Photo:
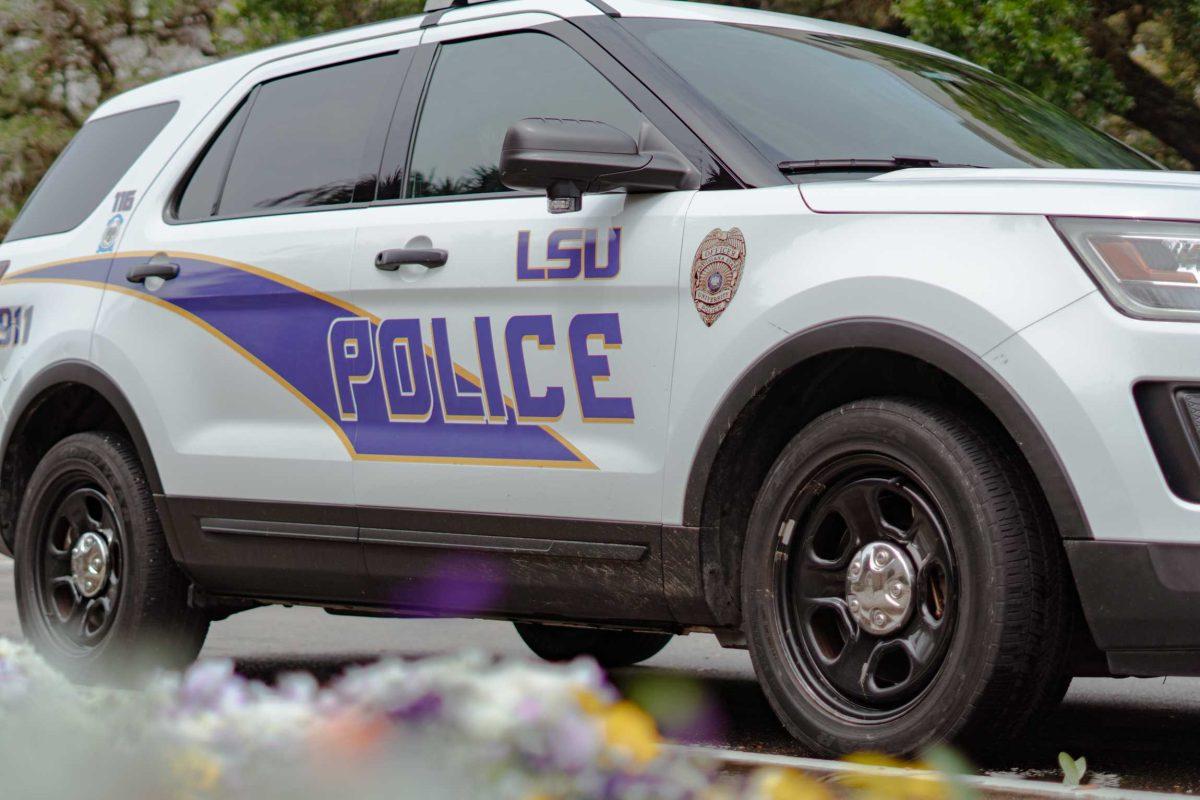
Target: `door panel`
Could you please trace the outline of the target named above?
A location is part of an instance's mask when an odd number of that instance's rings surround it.
[[[411,509],[651,523],[647,559],[605,573],[618,585],[643,568],[657,577],[657,526],[661,518],[662,472],[674,343],[679,246],[689,192],[646,197],[588,196],[582,213],[566,218],[549,215],[544,197],[516,197],[380,207],[366,210],[355,251],[350,300],[373,316],[343,323],[360,328],[359,340],[374,344],[374,357],[337,364],[357,414],[356,490],[366,526],[412,529]],[[417,562],[411,548],[365,543],[369,568],[390,593],[392,579],[423,579],[435,565]],[[515,553],[478,556],[510,571],[502,582],[506,598],[543,596],[538,589],[560,566],[547,556],[524,569]],[[448,251],[446,266],[385,272],[375,268],[376,253],[415,241]],[[558,612],[589,607],[562,592]],[[553,520],[545,521],[542,536],[561,539]],[[597,615],[613,611],[608,604],[592,604]],[[516,599],[496,608],[519,609]],[[603,528],[588,529],[603,540]],[[438,552],[431,559],[455,558]]]
[[[180,501],[171,506],[179,557],[206,590],[279,597],[357,598],[364,570],[356,534],[318,541],[296,525],[323,523],[311,510],[332,507],[352,510],[338,524],[353,531],[353,429],[335,418],[335,392],[328,378],[327,335],[332,321],[347,314],[345,298],[359,210],[372,200],[386,133],[409,59],[394,50],[418,38],[418,33],[346,47],[272,65],[246,78],[198,137],[212,146],[193,145],[167,171],[146,202],[168,211],[129,231],[113,264],[96,331],[95,360],[125,388],[139,415],[155,418],[154,452],[167,496]],[[279,531],[241,525],[238,536],[206,526],[205,518],[237,518],[212,512],[209,501],[256,501],[265,511],[244,518],[265,525],[269,508],[280,509]],[[151,266],[167,271],[143,282],[132,279],[130,269]]]
[[[548,215],[544,198],[521,197],[380,207],[364,211],[355,252],[350,302],[371,312],[371,320],[341,322],[349,330],[356,324],[375,345],[374,357],[360,354],[358,371],[343,357],[335,367],[358,416],[357,494],[361,505],[659,522],[662,443],[669,393],[666,375],[673,357],[678,251],[688,193],[628,198],[618,194],[586,198],[584,211],[567,218]],[[447,250],[449,263],[437,269],[417,267],[387,273],[374,267],[377,253],[416,241]],[[584,278],[581,271],[594,261],[608,277]],[[576,272],[580,276],[561,280],[542,276]],[[424,366],[408,356],[423,352]]]
[[[162,420],[165,437],[154,443],[166,493],[181,496],[345,503],[353,497],[348,438],[320,409],[328,404],[326,383],[311,380],[323,349],[328,319],[341,311],[330,296],[347,288],[347,266],[355,235],[352,210],[166,227],[152,241],[142,240],[114,260],[111,283],[98,320],[97,361],[131,392],[133,405],[151,408]],[[124,273],[158,253],[180,267],[180,276],[156,288],[130,283]]]
[[[394,605],[418,611],[623,619],[669,619],[662,596],[659,544],[664,446],[674,349],[679,252],[686,209],[694,193],[588,195],[579,214],[551,215],[545,197],[510,193],[498,180],[499,149],[508,125],[528,116],[600,118],[635,135],[645,118],[579,54],[545,33],[519,32],[443,45],[438,51],[415,134],[403,199],[363,211],[353,259],[349,300],[368,314],[340,321],[331,334],[330,351],[342,418],[355,421],[355,480],[372,592]],[[390,271],[376,266],[383,251],[437,249],[448,254],[444,266],[406,265]],[[428,586],[465,584],[465,601],[448,601]],[[438,27],[439,38],[453,38],[455,26]]]

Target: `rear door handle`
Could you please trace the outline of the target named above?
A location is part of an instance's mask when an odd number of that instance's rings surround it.
[[[430,269],[442,267],[447,263],[448,255],[447,250],[437,249],[389,249],[378,253],[375,260],[375,267],[382,271],[395,271],[404,265],[420,265]]]
[[[143,264],[132,266],[127,273],[127,280],[132,283],[144,284],[148,278],[155,277],[165,280],[171,280],[177,277],[181,271],[178,264],[170,260],[166,253],[158,253]]]

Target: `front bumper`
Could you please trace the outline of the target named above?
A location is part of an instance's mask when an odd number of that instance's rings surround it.
[[[1200,323],[1142,321],[1123,316],[1096,292],[1030,326],[985,355],[985,359],[1027,405],[1065,469],[1087,526],[1065,545],[1086,619],[1096,644],[1105,652],[1111,672],[1121,675],[1200,675],[1200,501],[1181,480],[1171,477],[1162,446],[1152,446],[1149,422],[1137,403],[1138,386],[1200,386]],[[1170,415],[1173,427],[1161,426],[1176,445],[1176,459],[1200,459],[1200,448],[1184,443],[1184,422]]]
[[[1074,535],[1099,541],[1200,545],[1200,505],[1172,491],[1156,454],[1135,397],[1135,387],[1155,383],[1200,385],[1200,323],[1140,321],[1119,315],[1098,292],[1091,294],[1016,334],[985,355],[985,359],[1027,407],[1063,466],[1086,522],[1086,529]]]
[[[1105,652],[1110,670],[1114,675],[1158,676],[1163,675],[1200,675],[1200,546],[1190,545],[1087,541],[1066,542],[1067,555],[1089,626],[1098,647]]]

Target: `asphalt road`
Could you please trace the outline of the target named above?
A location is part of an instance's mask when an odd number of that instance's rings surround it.
[[[1200,794],[1200,679],[1076,679],[1062,706],[1015,748],[980,765],[985,772],[1055,779],[1057,752],[1087,757],[1094,783],[1115,787]],[[450,654],[475,647],[500,656],[531,657],[508,623],[465,620],[396,620],[335,617],[311,608],[264,608],[241,614],[213,626],[201,657],[234,659],[243,673],[267,680],[284,671],[306,670],[325,680],[349,665],[388,656],[412,658]],[[643,666],[615,671],[612,677],[619,688],[652,708],[668,734],[680,741],[788,755],[805,755],[776,721],[755,682],[748,654],[720,648],[712,636],[679,637]],[[20,638],[9,560],[0,558],[0,637]]]

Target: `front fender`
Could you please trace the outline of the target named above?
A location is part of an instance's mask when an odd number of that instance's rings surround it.
[[[862,348],[883,350],[918,358],[948,374],[972,392],[1005,427],[1032,468],[1047,497],[1061,534],[1068,539],[1090,538],[1090,530],[1077,495],[1060,458],[1051,441],[1028,407],[1010,386],[977,355],[936,332],[898,320],[878,318],[860,318],[830,322],[785,337],[742,374],[726,394],[706,427],[687,482],[683,511],[684,525],[699,527],[711,470],[725,435],[748,402],[779,373],[809,359],[832,351]]]
[[[1052,502],[1062,534],[1068,537],[1087,537],[1089,529],[1067,475],[1036,418],[1017,393],[985,361],[986,354],[1027,327],[1095,291],[1094,286],[1043,216],[860,214],[820,214],[796,210],[780,189],[713,197],[700,193],[690,212],[685,245],[685,272],[691,267],[691,245],[714,227],[739,227],[745,235],[748,254],[737,296],[721,318],[707,330],[695,319],[690,297],[684,297],[675,373],[665,499],[666,522],[697,527],[711,465],[730,426],[748,402],[778,374],[814,356],[843,348],[879,348],[930,362],[973,392],[1007,428],[1031,464]]]

